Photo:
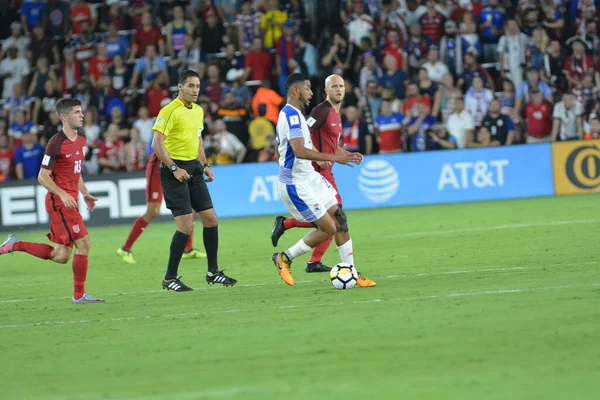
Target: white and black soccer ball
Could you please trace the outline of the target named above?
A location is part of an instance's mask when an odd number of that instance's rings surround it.
[[[356,284],[358,277],[358,273],[354,266],[346,263],[339,263],[331,269],[330,274],[330,279],[333,286],[337,289],[351,289]]]

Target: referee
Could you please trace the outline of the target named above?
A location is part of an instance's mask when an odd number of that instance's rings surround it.
[[[180,292],[194,290],[182,282],[178,274],[178,268],[188,239],[193,232],[194,212],[198,214],[203,226],[203,239],[208,261],[207,283],[231,286],[238,282],[234,279],[226,276],[218,267],[217,257],[218,251],[218,221],[205,180],[209,182],[214,181],[214,174],[207,163],[202,143],[201,135],[204,125],[204,111],[196,102],[200,88],[199,74],[191,70],[185,70],[178,77],[178,97],[161,109],[153,126],[154,136],[152,148],[161,162],[160,176],[166,205],[171,211],[175,219],[177,229],[172,239],[167,271],[162,283],[163,288]]]

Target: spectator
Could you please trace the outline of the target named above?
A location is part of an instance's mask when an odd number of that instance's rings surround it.
[[[433,82],[437,83],[441,83],[443,77],[451,72],[445,64],[440,61],[440,52],[438,47],[434,46],[429,48],[427,58],[427,62],[422,66],[426,71],[428,76]]]
[[[124,30],[128,29],[128,20],[127,15],[124,11],[121,4],[120,0],[107,0],[107,6],[108,10],[102,14],[104,14],[101,22],[100,23],[100,30],[106,32],[114,25],[118,30]]]
[[[553,96],[552,91],[548,84],[540,79],[540,72],[534,67],[528,67],[526,74],[526,81],[522,82],[516,95],[516,101],[515,108],[518,115],[521,115],[524,105],[530,102],[530,97],[533,90],[536,89],[542,92],[544,99],[551,104],[553,103]]]
[[[364,37],[368,37],[372,43],[377,43],[375,32],[375,21],[366,11],[364,2],[359,0],[354,1],[354,16],[346,26],[349,36],[349,40],[356,45],[360,45],[360,40]]]
[[[22,34],[22,24],[18,22],[14,22],[10,25],[11,31],[11,35],[3,41],[0,53],[0,59],[4,58],[10,47],[16,47],[18,51],[18,57],[25,58],[26,56],[26,52],[31,43],[30,39]]]
[[[149,143],[152,141],[153,135],[152,127],[156,118],[150,118],[148,108],[143,106],[138,109],[138,118],[133,124],[133,129],[139,133],[139,140],[145,143]]]
[[[388,54],[384,58],[383,62],[385,71],[379,80],[380,85],[384,87],[389,87],[394,88],[395,96],[400,99],[405,99],[405,83],[408,79],[408,74],[404,71],[398,69],[397,60],[393,55]]]
[[[445,125],[448,121],[449,116],[455,112],[455,102],[458,97],[463,97],[463,93],[454,85],[454,80],[452,75],[448,74],[443,77],[442,82],[440,86],[440,106],[441,122]]]
[[[543,77],[543,72],[545,67],[546,53],[549,43],[549,39],[544,29],[540,27],[534,30],[532,36],[531,43],[528,47],[526,55],[529,68],[534,68],[541,72]]]
[[[244,58],[243,54],[239,53],[234,43],[229,43],[226,48],[225,56],[219,59],[219,67],[221,76],[221,80],[227,80],[226,78],[229,71],[232,70],[240,71],[242,74],[244,70]],[[235,75],[237,76],[237,71]]]
[[[41,125],[45,126],[50,123],[49,114],[54,113],[56,104],[60,98],[60,93],[56,89],[51,80],[45,80],[43,88],[43,93],[35,100],[33,109],[32,118],[34,125]]]
[[[117,93],[121,93],[125,89],[129,88],[131,77],[131,71],[129,67],[124,63],[124,58],[120,55],[116,55],[113,59],[113,65],[109,68],[108,75],[111,80],[111,86]]]
[[[75,50],[75,58],[87,67],[87,62],[93,57],[95,48],[102,42],[101,37],[92,31],[92,26],[89,20],[84,19],[79,22],[81,32],[70,41],[68,45],[71,48]]]
[[[158,54],[165,54],[165,47],[164,38],[161,32],[160,28],[153,26],[151,13],[148,11],[142,12],[141,25],[136,31],[134,38],[132,50],[130,53],[130,58],[133,59],[142,52],[145,52],[148,46],[152,46],[156,49],[158,49]]]
[[[562,141],[579,140],[583,138],[583,108],[581,104],[575,100],[575,97],[570,93],[565,93],[562,97],[562,101],[558,102],[554,107],[553,114],[552,137],[552,141]]]
[[[440,50],[439,57],[442,64],[447,65],[451,74],[454,76],[460,76],[464,71],[464,67],[463,60],[466,53],[473,53],[477,58],[478,49],[472,45],[464,38],[460,34],[457,29],[456,23],[451,20],[447,20],[444,26],[446,35],[440,40]]]
[[[87,77],[83,77],[77,84],[75,89],[72,93],[72,97],[81,101],[82,106],[82,110],[84,113],[88,110],[93,97],[93,93],[91,88]]]
[[[213,154],[213,164],[218,165],[223,165],[235,163],[240,163],[244,160],[247,151],[246,148],[236,136],[227,131],[225,123],[222,120],[218,119],[213,122],[213,130],[214,134],[205,142],[208,152]]]
[[[359,105],[363,113],[365,121],[372,117],[372,121],[376,121],[378,117],[382,101],[380,95],[380,87],[377,81],[373,78],[367,82],[367,86],[366,88],[365,95],[360,98]]]
[[[525,116],[527,124],[527,132],[526,141],[528,144],[533,143],[544,143],[552,141],[552,128],[553,122],[552,111],[552,107],[548,102],[544,100],[543,93],[538,89],[534,89],[532,92],[531,101],[525,106]]]
[[[420,94],[419,87],[417,83],[412,81],[407,84],[406,95],[406,100],[404,104],[404,114],[407,118],[411,118],[419,116],[418,109],[418,104],[423,103],[427,108],[431,108],[432,104],[431,100],[428,96],[424,96]]]
[[[84,116],[84,125],[82,129],[85,135],[86,139],[86,143],[89,149],[94,149],[100,147],[100,135],[101,131],[99,125],[95,123],[94,119],[95,113],[91,112],[87,112]]]
[[[13,86],[13,90],[11,94],[5,101],[3,108],[3,116],[7,118],[11,122],[14,118],[15,110],[20,109],[25,111],[25,118],[30,120],[31,116],[31,104],[33,100],[24,94],[22,84],[18,83]]]
[[[578,101],[580,102],[585,109],[594,109],[598,101],[600,94],[600,89],[594,85],[592,73],[587,73],[583,78],[581,87],[572,91]]]
[[[478,76],[482,79],[484,83],[484,87],[488,88],[494,91],[493,81],[490,75],[487,70],[479,65],[476,60],[474,55],[471,53],[464,53],[464,71],[458,80],[457,86],[466,92],[471,88],[474,77]]]
[[[172,57],[176,57],[180,51],[184,49],[185,43],[184,39],[188,35],[192,35],[194,29],[192,23],[185,20],[184,9],[182,6],[175,6],[173,12],[174,17],[173,21],[168,23],[165,28],[166,32],[168,56]]]
[[[200,99],[208,101],[210,106],[211,113],[216,113],[218,109],[221,98],[224,92],[229,89],[226,83],[221,81],[219,67],[215,64],[208,65],[207,73],[208,79],[200,84]]]
[[[406,23],[402,16],[393,9],[392,0],[383,0],[382,4],[383,8],[378,25],[380,28],[380,39],[379,41],[380,47],[390,46],[395,47],[394,52],[399,49],[401,52],[403,43],[408,37],[408,28]],[[404,69],[404,66],[402,60],[397,60],[399,68]]]
[[[465,107],[465,102],[461,96],[455,99],[455,112],[450,116],[446,125],[449,134],[455,139],[457,147],[461,149],[472,146],[471,145],[474,140],[474,135],[475,123],[473,117]]]
[[[408,71],[408,66],[407,62],[408,60],[404,52],[404,48],[398,32],[394,30],[390,30],[388,34],[389,42],[384,48],[383,53],[384,58],[388,55],[392,55],[396,60],[398,68],[404,71]],[[406,31],[404,35],[407,35]]]
[[[205,24],[202,25],[200,37],[201,37],[204,51],[208,54],[215,54],[220,53],[224,50],[224,46],[228,43],[228,38],[222,22],[217,17],[215,13],[211,11],[206,14],[205,19]]]
[[[252,99],[252,110],[254,115],[258,115],[258,108],[259,104],[266,104],[266,110],[265,117],[275,125],[277,124],[279,112],[281,108],[285,103],[285,99],[282,97],[275,91],[270,88],[270,81],[263,81],[261,86],[257,90]]]
[[[470,112],[473,117],[475,122],[475,126],[480,126],[484,117],[488,110],[490,102],[494,97],[493,93],[488,89],[483,87],[483,81],[480,76],[475,76],[473,80],[473,85],[465,94],[465,109]]]
[[[153,85],[146,91],[145,98],[145,104],[147,104],[148,109],[150,117],[157,117],[159,113],[160,109],[170,102],[171,98],[167,83],[168,83],[167,79],[163,76],[159,76],[159,78],[153,82]]]
[[[481,126],[477,131],[476,139],[471,142],[469,147],[476,148],[493,147],[501,145],[498,141],[494,141],[491,134],[489,129],[485,126]]]
[[[186,35],[184,39],[184,48],[178,52],[176,59],[171,58],[169,61],[169,65],[171,70],[171,81],[175,82],[177,79],[177,75],[187,69],[195,70],[199,75],[201,80],[203,79],[206,72],[206,56],[203,50],[200,46],[200,41],[195,41],[191,35]]]
[[[109,71],[112,65],[112,58],[108,54],[108,49],[105,43],[99,43],[96,49],[97,55],[91,58],[89,62],[88,72],[90,77],[91,84],[95,87],[100,79],[105,76],[109,76]]]
[[[20,13],[21,15],[21,21],[26,34],[29,35],[32,29],[35,25],[42,24],[43,18],[47,5],[46,1],[38,0],[24,0],[21,5]]]
[[[370,51],[366,51],[363,55],[363,65],[360,71],[359,78],[360,88],[363,93],[365,93],[368,82],[373,81],[377,81],[381,80],[384,76],[382,68],[378,65],[374,54]]]
[[[53,38],[45,34],[44,29],[40,24],[33,27],[33,39],[29,45],[28,48],[30,56],[30,63],[34,66],[37,62],[42,57],[47,59],[49,63],[58,64],[60,63],[60,56],[59,49]]]
[[[427,12],[427,8],[425,6],[421,5],[419,1],[415,0],[405,0],[405,6],[400,9],[399,13],[404,19],[408,27],[412,26],[419,23],[420,17]]]
[[[315,47],[307,41],[305,35],[299,32],[295,35],[296,44],[296,48],[293,59],[289,61],[294,64],[294,71],[303,73],[311,78],[311,80],[316,80],[319,76],[319,54]]]
[[[130,139],[124,146],[124,154],[125,168],[127,172],[144,171],[148,160],[147,153],[148,143],[141,140],[139,132],[135,129],[131,131]]]
[[[145,56],[140,58],[136,63],[130,83],[130,89],[136,89],[140,75],[142,79],[142,87],[146,89],[151,86],[155,80],[164,75],[163,79],[168,81],[167,68],[164,58],[156,53],[156,48],[152,45],[148,45],[145,50]]]
[[[18,56],[18,48],[14,46],[8,49],[8,57],[4,58],[0,63],[0,78],[3,79],[3,87],[2,98],[7,98],[11,95],[15,84],[23,84],[23,78],[29,74],[29,65],[26,59]]]
[[[173,21],[174,17],[174,11],[175,7],[179,6],[185,9],[187,1],[181,0],[166,0],[160,2],[158,9],[158,17],[160,25],[164,27],[164,26]],[[210,11],[214,11],[214,9],[211,5]]]
[[[82,21],[87,21],[90,25],[90,31],[94,32],[96,28],[97,18],[97,14],[95,8],[84,0],[75,0],[71,7],[70,15],[72,23],[73,33],[77,35],[83,33]]]
[[[350,106],[345,109],[344,115],[342,136],[341,138],[344,149],[348,151],[355,151],[366,155],[373,154],[374,150],[373,135],[366,122],[361,117],[359,109],[353,106]]]
[[[104,139],[100,145],[100,150],[98,156],[100,165],[104,174],[119,171],[125,169],[124,150],[124,144],[119,135],[119,127],[115,124],[110,124],[104,134]]]
[[[217,112],[217,117],[225,122],[227,131],[235,135],[245,146],[249,141],[248,126],[249,116],[247,110],[237,100],[234,93],[230,91],[223,93],[220,107]]]
[[[477,51],[478,56],[482,54],[482,47],[480,39],[476,32],[477,30],[477,26],[473,19],[473,15],[471,11],[467,11],[463,13],[463,20],[460,24],[459,30],[461,37],[467,44],[467,49],[470,51]]]
[[[520,32],[518,22],[514,19],[510,19],[506,22],[505,29],[505,34],[499,40],[497,48],[499,56],[500,71],[503,78],[508,78],[512,80],[516,87],[520,87],[522,81],[523,69],[526,64],[526,60],[525,56],[529,39],[525,34]]]
[[[489,131],[491,135],[491,146],[502,145],[511,145],[514,141],[515,132],[514,129],[514,125],[511,118],[508,116],[501,114],[500,100],[494,98],[490,103],[487,115],[484,118],[482,122],[482,126],[486,127]]]
[[[420,68],[418,73],[419,85],[419,93],[423,96],[427,96],[432,102],[431,111],[431,115],[436,116],[439,114],[441,98],[441,93],[437,84],[430,80],[426,68]]]
[[[481,13],[479,17],[479,21],[483,42],[483,57],[486,62],[496,62],[498,59],[498,53],[496,50],[499,40],[503,32],[506,20],[503,10],[500,8],[498,0],[488,0],[488,6]]]
[[[40,133],[40,141],[43,146],[46,146],[48,140],[62,129],[62,126],[56,112],[50,112],[48,115],[48,120],[49,120],[48,124],[44,126],[44,131]]]
[[[242,76],[244,72],[240,70],[230,70],[228,73],[227,79],[231,84],[229,91],[233,93],[235,97],[237,102],[246,109],[250,110],[253,95],[249,88],[241,82]]]
[[[256,80],[269,80],[271,75],[273,59],[271,53],[264,49],[262,39],[259,37],[255,37],[251,49],[246,56],[245,62],[244,81],[249,80],[255,81]]]
[[[79,61],[75,59],[75,54],[74,50],[66,47],[63,51],[64,57],[64,61],[61,67],[61,75],[59,79],[59,86],[63,93],[67,93],[72,91],[76,87],[77,83],[81,78],[83,73],[83,67]]]
[[[44,27],[47,32],[49,37],[65,37],[70,27],[70,8],[68,3],[62,0],[48,0],[48,5],[45,11],[44,20]]]
[[[214,5],[221,20],[230,24],[234,22],[236,18],[237,6],[237,0],[213,0]]]
[[[438,122],[436,118],[430,115],[430,109],[425,103],[418,103],[418,114],[416,117],[412,117],[408,122],[408,127],[407,131],[409,136],[410,151],[418,152],[427,150],[429,148],[427,131]]]
[[[118,55],[124,58],[126,58],[130,47],[130,43],[125,35],[120,35],[117,26],[111,23],[108,28],[108,32],[104,41],[105,46],[106,44],[107,52],[108,56],[112,58]]]
[[[600,138],[600,119],[597,117],[593,117],[590,122],[590,130],[584,135],[584,139],[587,140],[591,140]],[[1,174],[2,164],[2,147],[1,145],[2,139],[0,136],[0,172]]]
[[[354,87],[353,83],[349,79],[345,78],[344,81],[344,86],[345,90],[344,101],[343,103],[345,107],[353,106],[357,107],[359,102],[359,98],[361,94],[359,89]]]
[[[15,169],[17,180],[33,179],[37,178],[44,153],[44,148],[37,142],[37,138],[35,132],[24,132],[22,138],[22,145],[15,150]]]
[[[590,53],[593,59],[597,60],[600,56],[600,36],[598,33],[598,29],[596,20],[587,20],[585,24],[585,31],[581,38],[586,42],[586,47]]]
[[[16,109],[14,120],[10,124],[8,133],[11,138],[15,141],[15,145],[20,146],[24,135],[30,133],[36,136],[37,132],[37,129],[31,120],[25,118],[25,111],[21,109]]]
[[[9,137],[5,134],[0,134],[0,182],[7,182],[11,180],[13,172],[13,168],[14,158],[15,154],[10,145]]]
[[[253,43],[255,38],[260,38],[260,21],[262,13],[258,11],[253,11],[252,6],[252,0],[243,0],[241,4],[241,9],[236,18],[236,24],[238,31],[238,45],[243,49],[248,50]]]
[[[262,156],[262,161],[270,160],[271,150],[270,146],[272,137],[274,139],[276,134],[275,127],[272,122],[265,117],[267,109],[267,104],[258,104],[258,115],[252,120],[248,126],[249,139],[249,146],[251,150],[250,155],[250,161],[259,161],[260,152],[267,153],[267,157]],[[273,147],[273,155],[275,149]]]
[[[360,56],[360,48],[353,43],[346,40],[346,38],[337,33],[333,37],[333,41],[331,46],[326,54],[321,60],[321,64],[327,71],[326,75],[333,74],[338,74],[343,76],[347,79],[354,81],[356,77],[355,65]]]
[[[431,43],[428,38],[423,36],[421,32],[421,25],[410,25],[409,31],[410,33],[409,38],[404,45],[404,52],[408,58],[408,66],[409,76],[413,77],[417,74],[418,70],[426,61],[426,57]]]
[[[404,122],[404,115],[392,111],[392,103],[384,99],[381,104],[380,114],[377,119],[379,152],[383,154],[388,153],[396,153],[402,151],[404,143],[402,132],[402,126]],[[350,130],[349,141],[351,147],[359,147],[360,126],[356,126],[354,132]],[[356,150],[352,150],[346,149],[349,151],[358,151]]]
[[[285,80],[290,73],[294,71],[290,66],[289,62],[294,56],[296,45],[294,35],[294,24],[290,21],[286,21],[283,26],[283,33],[276,42],[276,52],[275,73],[279,78],[279,90],[280,94],[285,95],[284,86]]]
[[[129,2],[129,14],[131,22],[131,26],[133,30],[138,30],[142,25],[143,14],[146,12],[151,12],[150,4],[148,4],[146,0],[133,0]],[[161,5],[163,4],[161,1]]]
[[[274,48],[277,40],[281,37],[283,30],[283,25],[288,19],[288,14],[284,11],[279,11],[278,0],[266,0],[264,1],[266,12],[260,17],[260,28],[264,33],[264,45],[268,48]]]
[[[565,61],[563,68],[563,72],[569,84],[569,88],[572,90],[580,88],[583,78],[588,72],[592,72],[594,69],[594,63],[592,57],[585,53],[585,42],[578,35],[567,40],[567,45],[571,47],[572,53]]]
[[[548,82],[551,86],[554,94],[558,91],[563,92],[567,90],[568,86],[567,80],[563,72],[564,58],[561,51],[561,43],[557,40],[551,41],[545,57],[544,76],[548,77]]]
[[[97,88],[95,90],[90,101],[90,105],[94,107],[99,116],[102,123],[106,121],[111,114],[111,109],[116,106],[121,107],[124,111],[124,106],[117,96],[111,85],[112,82],[109,76],[103,76],[98,82]]]
[[[258,151],[257,162],[263,162],[276,161],[276,157],[275,157],[278,145],[274,135],[270,135],[272,136],[267,137],[265,146]]]
[[[521,19],[521,24],[520,31],[526,35],[526,36],[531,37],[533,32],[536,28],[540,27],[539,22],[539,16],[538,9],[534,7],[525,10]]]
[[[436,6],[436,0],[426,0],[425,5],[427,9],[426,13],[418,20],[422,28],[423,36],[428,39],[429,42],[435,45],[439,45],[439,44],[444,32],[444,26],[446,19],[442,14],[437,11]]]
[[[119,139],[127,140],[129,136],[130,125],[128,121],[125,117],[123,108],[119,107],[113,107],[111,108],[107,108],[107,112],[110,114],[109,124],[117,128],[117,134]]]
[[[443,124],[437,124],[427,131],[428,136],[430,141],[430,149],[434,150],[457,149],[457,144],[456,139],[448,133],[448,131]]]

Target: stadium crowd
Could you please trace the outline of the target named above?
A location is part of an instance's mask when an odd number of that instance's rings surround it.
[[[204,144],[213,165],[274,160],[276,116],[284,101],[281,84],[291,72],[302,72],[311,77],[314,94],[311,107],[323,100],[323,80],[332,72],[344,76],[346,91],[342,142],[347,149],[367,154],[423,151],[592,138],[600,136],[600,40],[597,23],[599,0],[123,0],[87,1],[35,0],[12,0],[0,9],[0,70],[2,109],[0,124],[0,181],[36,178],[46,142],[61,128],[53,109],[58,99],[67,95],[81,100],[85,110],[85,132],[88,148],[85,170],[88,174],[144,170],[149,155],[153,121],[160,109],[173,98],[178,72],[191,68],[201,75],[201,95],[198,102],[205,110]]]

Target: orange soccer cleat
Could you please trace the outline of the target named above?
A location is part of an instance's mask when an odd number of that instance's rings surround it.
[[[276,253],[272,255],[272,260],[277,269],[282,280],[287,284],[291,286],[295,284],[292,276],[290,267],[292,262],[285,253]]]
[[[376,282],[373,280],[366,278],[361,274],[359,273],[356,285],[360,287],[372,287],[376,286]]]

